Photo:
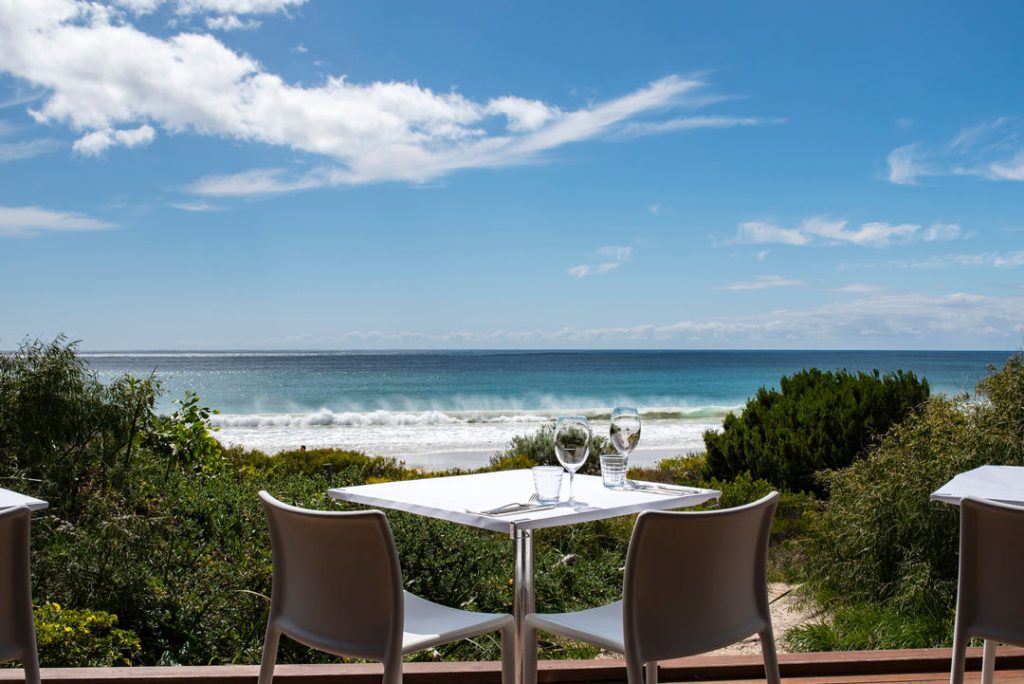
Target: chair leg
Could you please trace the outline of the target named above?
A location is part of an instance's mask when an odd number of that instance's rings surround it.
[[[502,684],[514,684],[515,672],[515,625],[514,621],[509,621],[501,630],[501,651],[502,673]],[[536,667],[534,662],[534,672],[536,672]]]
[[[631,653],[626,652],[627,684],[645,684],[644,673],[644,664],[638,657],[631,657]]]
[[[954,628],[954,636],[952,650],[950,677],[950,684],[963,684],[965,665],[966,648],[968,640],[967,635],[956,625]]]
[[[26,684],[41,684],[40,668],[38,660],[38,653],[33,639],[32,649],[27,649],[23,661],[23,665]]]
[[[258,684],[272,684],[280,635],[280,631],[268,621],[265,637],[260,670]]]
[[[658,665],[657,661],[652,661],[645,664],[645,684],[658,684]]]
[[[770,623],[767,628],[759,633],[766,677],[768,684],[780,684],[781,680],[776,647],[772,628]]]
[[[994,677],[994,669],[997,645],[995,641],[990,639],[985,639],[983,649],[982,684],[992,684]]]

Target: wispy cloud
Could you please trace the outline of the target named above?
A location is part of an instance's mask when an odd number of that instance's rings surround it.
[[[205,202],[178,202],[170,204],[172,207],[183,211],[194,212],[211,212],[220,211],[224,208]]]
[[[595,254],[606,260],[596,264],[584,264],[571,267],[566,270],[568,274],[577,278],[583,278],[588,276],[605,274],[618,268],[625,262],[631,260],[633,255],[633,248],[628,246],[603,246],[595,250]]]
[[[816,244],[830,244],[835,245],[848,244],[875,247],[886,247],[896,243],[905,243],[913,240],[936,241],[954,240],[963,236],[961,225],[953,223],[935,223],[924,229],[918,224],[893,224],[886,222],[866,222],[852,228],[847,220],[834,220],[819,216],[806,219],[797,227],[787,228],[769,221],[750,221],[739,224],[735,242],[742,244],[763,244],[774,243],[801,246]]]
[[[600,275],[620,267],[623,263],[633,258],[633,248],[619,245],[608,245],[596,248],[593,253],[599,258],[604,260],[600,263],[592,264],[582,264],[565,269],[565,272],[574,277],[586,277],[590,275]]]
[[[620,267],[622,262],[605,262],[603,263],[591,265],[587,264],[575,266],[567,269],[567,273],[577,278],[581,278],[593,275],[598,275],[607,273]]]
[[[64,124],[81,134],[77,150],[86,153],[125,143],[125,134],[149,130],[200,135],[278,146],[310,155],[308,168],[297,171],[259,170],[199,179],[192,188],[197,193],[223,196],[288,192],[304,188],[390,181],[424,183],[461,170],[535,163],[551,150],[575,143],[630,134],[650,134],[698,128],[762,125],[770,120],[724,116],[669,118],[675,109],[714,101],[705,78],[670,75],[611,99],[568,110],[552,103],[505,94],[486,100],[474,100],[455,91],[438,92],[414,82],[356,83],[339,74],[314,87],[289,83],[248,55],[235,51],[212,35],[189,31],[165,37],[145,33],[131,18],[166,5],[185,17],[210,15],[225,29],[234,17],[285,10],[302,4],[297,0],[119,0],[120,13],[106,5],[78,0],[11,0],[0,4],[0,70],[48,93],[31,113],[39,123]],[[83,87],[81,73],[90,73],[88,87]]]
[[[1016,268],[1024,266],[1024,251],[1014,251],[1010,252],[990,252],[967,254],[949,254],[931,257],[926,259],[896,261],[888,264],[893,267],[908,269],[932,269],[954,267],[972,268],[977,267],[1006,268]]]
[[[922,178],[933,176],[971,176],[993,180],[1024,181],[1024,120],[1018,117],[1001,117],[959,131],[944,143],[936,144],[917,142],[897,147],[888,156],[888,178],[893,184],[914,185]]]
[[[474,331],[461,330],[444,333],[426,333],[415,331],[353,331],[337,336],[316,339],[317,346],[394,347],[419,347],[558,346],[569,341],[576,346],[613,346],[662,347],[669,345],[700,347],[711,345],[724,348],[779,347],[832,348],[841,343],[857,348],[933,348],[936,339],[948,340],[950,345],[964,344],[1017,345],[1024,330],[1019,311],[1024,310],[1024,297],[994,297],[960,292],[941,295],[869,293],[857,298],[843,297],[838,301],[806,309],[785,309],[749,316],[682,319],[669,323],[646,323],[633,326],[609,327]]]
[[[47,138],[39,138],[29,140],[10,142],[0,142],[0,163],[31,158],[52,152],[62,147],[62,143],[56,140]]]
[[[782,287],[800,287],[804,285],[803,281],[791,279],[776,275],[768,275],[764,276],[760,276],[751,281],[742,281],[733,283],[724,287],[723,289],[736,291],[749,290],[757,290]]]
[[[676,118],[659,122],[643,122],[631,123],[624,126],[617,137],[627,138],[664,133],[668,132],[706,128],[729,128],[745,126],[755,126],[774,125],[784,123],[785,119],[769,119],[757,117],[708,116],[690,116]]]
[[[113,224],[78,213],[58,212],[35,207],[0,207],[0,236],[26,236],[48,231],[93,231],[114,228]]]

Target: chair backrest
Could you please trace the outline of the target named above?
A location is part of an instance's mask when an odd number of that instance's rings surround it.
[[[1024,508],[967,496],[961,502],[960,559],[957,607],[957,619],[968,635],[1017,644],[1024,644],[1024,585],[1021,581],[1021,572],[1024,567]]]
[[[264,491],[260,495],[270,528],[273,562],[273,581],[270,618],[285,634],[307,645],[333,653],[390,662],[401,657],[404,607],[402,578],[396,547],[385,516],[379,511],[339,512],[309,510],[283,504]]]
[[[0,661],[25,657],[25,649],[35,645],[31,601],[30,572],[30,510],[23,506],[0,509]]]
[[[632,653],[643,663],[700,653],[719,648],[761,631],[770,625],[767,592],[766,557],[772,517],[777,505],[778,494],[773,492],[758,501],[741,507],[709,512],[645,512],[638,517],[628,551],[624,582],[623,601],[624,636],[627,655]]]

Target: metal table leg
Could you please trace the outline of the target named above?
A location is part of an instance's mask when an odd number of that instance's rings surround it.
[[[515,647],[515,684],[522,684],[526,681],[524,669],[524,655],[527,649],[537,650],[536,638],[527,643],[524,632],[524,620],[526,615],[535,611],[534,552],[532,531],[516,529],[513,534],[515,549],[514,582],[514,604],[513,608],[515,623],[516,640]]]

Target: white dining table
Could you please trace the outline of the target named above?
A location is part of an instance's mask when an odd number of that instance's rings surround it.
[[[1024,467],[1014,466],[985,465],[957,475],[930,495],[930,500],[958,505],[963,497],[970,495],[1009,504],[1024,505]]]
[[[48,508],[48,502],[10,490],[0,488],[0,509],[9,508],[19,506],[25,506],[32,510],[40,510]]]
[[[722,496],[718,490],[683,487],[667,487],[654,490],[641,488],[655,483],[640,483],[629,489],[611,489],[604,487],[599,476],[575,475],[575,504],[570,507],[563,501],[557,506],[502,515],[489,515],[479,512],[515,502],[528,502],[534,491],[532,471],[525,469],[390,482],[329,489],[328,493],[333,498],[364,505],[412,513],[510,535],[514,546],[514,597],[513,610],[516,626],[516,683],[523,683],[523,655],[526,648],[536,648],[536,643],[525,644],[523,625],[524,617],[535,610],[535,581],[533,532],[537,530],[638,513],[647,510],[667,510],[694,506]],[[568,478],[564,477],[562,486],[563,496],[568,489]]]
[[[962,499],[968,496],[972,496],[1015,505],[1024,505],[1024,466],[985,465],[957,475],[931,494],[930,500],[959,506]],[[983,659],[982,672],[990,674],[994,671],[995,644],[986,638],[983,647]]]

